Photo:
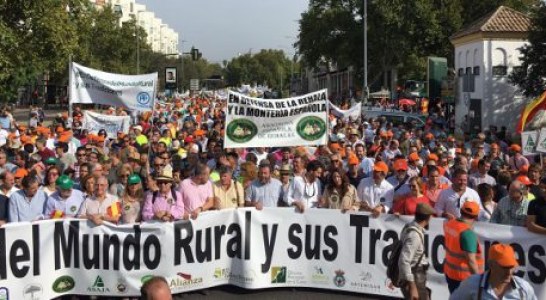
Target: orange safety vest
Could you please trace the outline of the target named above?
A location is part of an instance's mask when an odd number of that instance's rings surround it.
[[[453,219],[444,223],[444,229],[446,254],[444,264],[444,274],[449,278],[453,280],[462,281],[471,276],[470,268],[464,251],[461,249],[460,238],[461,233],[472,228],[466,223]],[[484,260],[480,244],[478,239],[478,249],[476,256],[479,272],[483,274],[484,266]]]

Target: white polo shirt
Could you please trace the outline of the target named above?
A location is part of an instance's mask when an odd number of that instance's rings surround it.
[[[476,191],[468,187],[461,196],[450,187],[450,188],[443,190],[438,197],[437,204],[436,202],[435,209],[439,217],[444,213],[449,213],[457,217],[460,217],[460,208],[463,206],[464,202],[470,201],[477,202],[482,210],[481,199]]]
[[[357,191],[357,195],[360,200],[369,204],[373,208],[381,204],[385,207],[385,211],[388,212],[392,207],[393,203],[394,191],[394,187],[390,183],[385,180],[382,181],[380,185],[376,185],[372,177],[362,179],[358,186]]]

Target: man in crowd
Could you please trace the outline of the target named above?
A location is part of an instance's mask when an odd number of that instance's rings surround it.
[[[0,195],[3,195],[9,198],[13,193],[19,190],[15,185],[15,181],[14,174],[13,175],[10,171],[6,171],[0,174]]]
[[[358,186],[357,191],[358,199],[361,199],[361,209],[370,212],[376,217],[383,213],[388,213],[393,206],[394,188],[390,183],[385,180],[385,178],[389,170],[388,166],[384,162],[380,161],[375,163],[372,177],[363,179]]]
[[[491,222],[493,223],[516,226],[526,226],[526,220],[529,203],[530,201],[524,196],[527,189],[527,187],[517,179],[510,184],[509,191],[509,195],[502,198],[498,203],[491,217]]]
[[[121,205],[117,197],[107,193],[108,189],[108,179],[102,175],[97,177],[93,196],[87,197],[80,211],[80,217],[89,219],[91,221],[96,225],[101,225],[105,221],[116,223],[118,222],[121,215]]]
[[[446,255],[444,263],[444,272],[450,293],[453,293],[462,282],[473,274],[478,274],[483,272],[484,258],[478,238],[472,227],[477,219],[480,211],[480,207],[476,202],[470,201],[465,201],[460,210],[460,218],[455,219],[453,218],[444,223],[444,230]]]
[[[496,185],[496,179],[491,176],[488,173],[490,169],[491,165],[491,163],[484,158],[483,158],[479,160],[478,164],[478,168],[477,172],[472,173],[468,178],[468,184],[470,188],[476,189],[478,185],[482,183],[486,183],[493,187],[494,186]]]
[[[304,176],[295,177],[289,189],[286,201],[288,205],[297,207],[300,212],[304,212],[307,208],[317,208],[319,204],[322,191],[322,186],[319,179],[323,170],[322,164],[316,160],[309,163],[306,168],[306,172]]]
[[[13,193],[10,197],[9,202],[9,222],[19,222],[40,220],[45,218],[45,206],[47,199],[46,193],[40,189],[40,183],[39,178],[31,174],[24,177],[21,181],[22,189]]]
[[[540,234],[546,235],[546,194],[543,190],[539,190],[535,195],[536,199],[530,202],[528,207],[527,214],[527,227],[529,231]]]
[[[57,178],[56,183],[57,191],[52,194],[47,200],[45,216],[52,219],[67,218],[73,218],[80,215],[81,206],[85,200],[85,198],[82,192],[73,188],[75,183],[66,175],[62,175]]]
[[[435,208],[437,215],[445,218],[452,219],[456,218],[460,216],[460,209],[465,202],[472,201],[478,204],[481,203],[480,198],[477,192],[467,186],[468,177],[467,172],[463,169],[456,169],[452,175],[452,183],[451,187],[444,190],[439,194]]]
[[[214,207],[214,202],[212,184],[209,179],[210,173],[209,167],[204,164],[199,164],[195,167],[194,174],[191,178],[183,180],[180,184],[179,191],[183,198],[185,212],[193,218],[197,217],[199,213],[206,211]]]
[[[259,166],[258,173],[258,178],[253,181],[247,189],[245,193],[245,206],[249,206],[256,207],[256,209],[260,210],[264,207],[276,207],[280,198],[282,190],[282,183],[277,179],[271,177],[271,167],[269,163],[264,163]]]

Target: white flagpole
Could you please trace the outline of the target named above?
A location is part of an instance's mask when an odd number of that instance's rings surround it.
[[[69,57],[69,69],[68,67],[69,75],[68,88],[67,92],[68,100],[68,122],[72,122],[73,123],[73,118],[72,95],[71,91],[73,82],[73,76],[72,69],[73,61],[72,54],[70,54]],[[73,124],[71,124],[70,124],[71,129]]]

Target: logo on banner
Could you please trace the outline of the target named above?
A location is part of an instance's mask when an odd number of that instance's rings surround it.
[[[369,272],[361,272],[359,276],[360,281],[352,281],[350,282],[350,286],[355,288],[362,289],[366,291],[377,293],[380,293],[381,289],[381,285],[373,282],[373,275]]]
[[[57,293],[62,293],[67,292],[71,290],[75,287],[75,282],[73,278],[69,276],[61,276],[55,280],[52,286],[53,291]]]
[[[3,287],[1,287],[0,290],[0,300],[9,300],[9,290],[7,288]]]
[[[101,276],[97,276],[92,286],[87,288],[88,293],[89,292],[100,293],[110,292],[109,288],[105,287],[105,285],[103,279],[102,280]]]
[[[142,277],[141,278],[141,283],[144,284],[148,281],[152,279],[153,277],[153,275],[146,275]]]
[[[319,266],[315,266],[311,278],[312,282],[317,283],[326,284],[329,282],[329,278],[326,274],[323,267]]]
[[[23,291],[23,295],[25,300],[33,300],[42,299],[42,296],[43,290],[41,285],[35,283],[26,286]]]
[[[232,269],[228,268],[215,268],[213,276],[215,280],[229,280],[229,282],[246,283],[250,283],[254,281],[256,274],[254,270],[245,270],[242,272],[233,271]]]
[[[309,141],[313,141],[318,139],[322,137],[326,132],[326,123],[320,118],[313,116],[308,116],[303,118],[299,121],[297,125],[296,130],[299,136],[305,140]]]
[[[120,278],[116,287],[117,291],[121,293],[125,293],[127,290],[127,285],[123,278],[122,280],[121,278]]]
[[[336,287],[341,287],[345,286],[346,282],[346,280],[344,276],[345,272],[342,270],[338,270],[336,271],[335,272],[336,276],[335,274],[333,281]]]
[[[237,119],[230,122],[227,127],[226,132],[227,136],[233,141],[237,143],[245,143],[251,140],[255,137],[258,132],[258,128],[252,121],[245,119]]]
[[[203,282],[203,278],[201,277],[195,277],[188,273],[178,272],[176,277],[170,281],[170,288],[188,288],[193,286],[202,284]]]
[[[137,96],[137,102],[142,105],[148,105],[150,103],[151,99],[150,95],[146,92],[140,92]]]
[[[287,268],[283,266],[284,267],[272,267],[271,270],[271,283],[286,283],[287,273]]]

